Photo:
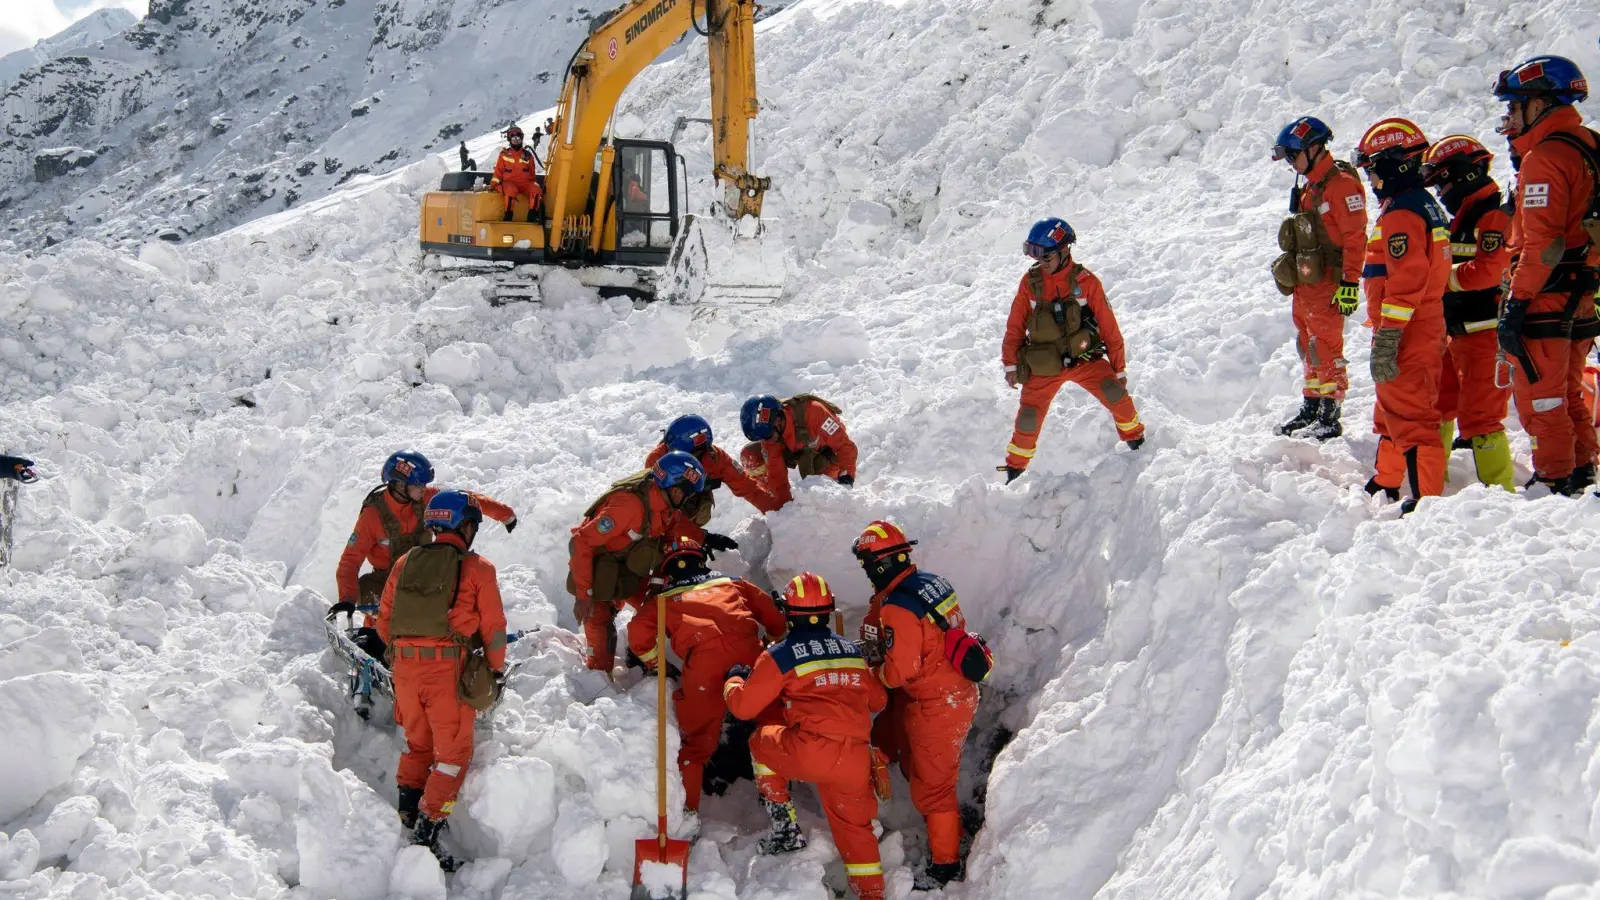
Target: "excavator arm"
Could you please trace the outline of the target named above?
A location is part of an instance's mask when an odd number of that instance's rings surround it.
[[[611,198],[610,178],[597,176],[611,173],[616,152],[605,138],[618,101],[634,78],[689,30],[704,28],[709,46],[715,166],[714,175],[724,188],[724,210],[730,218],[759,215],[770,181],[748,171],[749,126],[760,108],[755,94],[754,19],[757,8],[754,0],[631,0],[599,18],[569,64],[556,115],[547,128],[553,138],[548,149],[545,214],[548,225],[548,247],[559,252],[585,247],[591,251],[598,248]]]

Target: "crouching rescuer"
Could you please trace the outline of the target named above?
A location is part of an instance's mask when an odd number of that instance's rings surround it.
[[[1111,413],[1119,438],[1134,450],[1143,445],[1145,430],[1126,387],[1125,352],[1122,336],[1100,280],[1071,256],[1076,233],[1064,219],[1046,218],[1033,225],[1023,249],[1035,262],[1023,276],[1011,306],[1001,350],[1006,382],[1010,388],[1021,387],[1021,403],[1004,465],[997,468],[1006,473],[1008,483],[1021,475],[1033,459],[1042,425],[1056,394],[1068,380],[1085,388]]]
[[[723,690],[730,711],[738,718],[762,723],[749,741],[758,789],[774,828],[760,843],[762,853],[788,852],[806,847],[788,787],[791,780],[814,782],[852,888],[860,900],[884,900],[884,878],[872,821],[877,812],[877,796],[873,788],[871,737],[873,715],[884,708],[887,698],[884,686],[873,676],[857,645],[832,631],[828,624],[835,607],[834,595],[821,577],[808,572],[793,578],[781,597],[789,630],[785,639],[768,647],[752,666],[730,667]]]
[[[470,550],[484,517],[477,499],[464,491],[443,491],[429,500],[424,515],[425,525],[436,534],[433,542],[413,549],[396,562],[382,597],[377,630],[390,648],[396,721],[404,730],[407,746],[398,763],[398,812],[403,825],[413,829],[412,842],[429,847],[446,871],[454,870],[455,861],[438,847],[438,840],[454,805],[473,753],[475,712],[492,704],[502,687],[506,648],[506,622],[494,565]]]

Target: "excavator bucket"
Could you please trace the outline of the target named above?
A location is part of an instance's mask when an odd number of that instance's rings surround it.
[[[680,241],[669,262],[661,294],[676,303],[731,307],[755,307],[772,305],[782,298],[785,282],[785,261],[784,244],[776,220],[744,218],[737,221],[689,215],[685,217]]]

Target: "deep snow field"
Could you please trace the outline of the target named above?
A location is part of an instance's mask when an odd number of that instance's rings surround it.
[[[1331,123],[1341,156],[1377,117],[1410,114],[1433,136],[1467,130],[1497,149],[1493,73],[1536,52],[1562,53],[1600,74],[1595,0],[1240,2],[1224,0],[800,0],[760,26],[761,159],[789,247],[790,293],[775,309],[732,311],[606,302],[563,275],[545,281],[541,305],[487,306],[482,279],[439,285],[419,267],[415,210],[448,165],[436,158],[207,240],[126,253],[75,241],[36,258],[0,254],[0,445],[36,458],[44,481],[24,489],[14,567],[0,572],[0,898],[444,898],[520,900],[627,897],[634,841],[653,824],[654,685],[584,672],[564,583],[568,529],[604,485],[637,467],[671,416],[699,411],[736,450],[738,405],[748,393],[814,391],[839,402],[863,457],[855,489],[806,482],[790,507],[765,517],[725,496],[713,525],[743,543],[724,568],[771,585],[810,567],[844,592],[853,631],[870,590],[847,550],[866,521],[888,515],[919,540],[918,561],[950,578],[999,657],[970,745],[964,794],[987,817],[953,898],[1600,897],[1599,502],[1485,490],[1457,453],[1447,494],[1406,519],[1362,493],[1374,449],[1365,329],[1349,324],[1347,438],[1320,444],[1270,434],[1299,400],[1290,312],[1266,273],[1293,174],[1266,156],[1279,126],[1308,111]],[[444,484],[479,489],[517,508],[516,534],[487,526],[477,548],[498,565],[512,628],[539,629],[510,652],[524,662],[479,742],[450,840],[472,863],[445,882],[422,849],[404,849],[391,804],[400,733],[355,719],[321,629],[339,551],[386,454],[407,445],[429,454]],[[997,349],[1028,223],[1054,213],[1075,223],[1079,258],[1104,280],[1128,342],[1130,384],[1151,439],[1131,454],[1085,392],[1061,393],[1028,476],[1006,488],[997,474],[1017,401],[1002,381]],[[693,900],[824,900],[844,879],[812,795],[800,794],[811,849],[775,859],[754,854],[763,817],[744,783],[709,802],[689,873]],[[707,115],[703,42],[636,83],[618,119],[619,132],[666,137],[677,115]],[[922,860],[920,824],[901,784],[882,816],[890,898],[905,899]],[[682,141],[701,203],[708,197],[708,133],[691,127]],[[1520,475],[1527,476],[1527,437],[1513,430]]]

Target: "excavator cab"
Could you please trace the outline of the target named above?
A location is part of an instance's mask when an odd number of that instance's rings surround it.
[[[611,196],[615,200],[617,235],[611,261],[620,265],[662,266],[667,264],[680,231],[680,220],[677,155],[672,144],[658,141],[618,140],[614,141],[615,152]]]

